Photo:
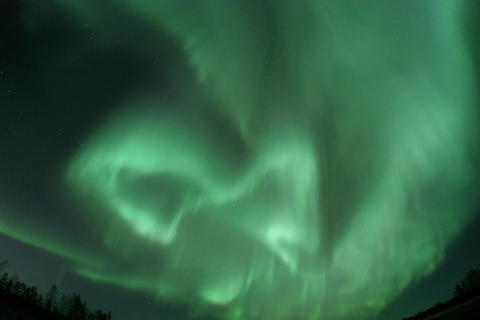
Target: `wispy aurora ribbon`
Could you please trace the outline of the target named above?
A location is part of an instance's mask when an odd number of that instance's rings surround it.
[[[175,99],[140,92],[119,106],[121,110],[88,139],[67,167],[66,178],[74,190],[95,208],[84,212],[86,218],[95,215],[107,228],[101,232],[103,250],[114,258],[96,263],[81,263],[70,255],[79,273],[89,278],[153,293],[161,299],[187,302],[197,314],[209,313],[229,319],[358,319],[371,317],[411,283],[432,271],[441,261],[448,244],[470,219],[474,203],[466,194],[477,176],[474,165],[476,134],[471,62],[461,30],[461,1],[424,2],[316,1],[158,1],[123,1],[132,14],[151,25],[153,31],[174,35],[197,78],[184,80]],[[80,21],[98,18],[94,3],[66,1]],[[153,43],[146,54],[154,58],[163,43]],[[97,21],[99,28],[109,21]]]

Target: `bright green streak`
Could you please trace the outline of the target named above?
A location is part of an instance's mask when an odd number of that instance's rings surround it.
[[[88,140],[69,165],[66,178],[86,201],[97,200],[105,209],[98,212],[110,223],[104,238],[105,249],[118,255],[123,261],[143,253],[162,257],[158,265],[113,272],[103,266],[79,265],[78,272],[92,279],[114,283],[137,290],[153,291],[161,299],[187,301],[197,313],[209,312],[233,319],[359,319],[373,316],[413,281],[433,271],[443,258],[446,247],[469,220],[474,202],[461,196],[476,178],[470,154],[475,143],[473,84],[469,56],[458,27],[459,4],[455,1],[391,8],[381,5],[372,8],[369,1],[315,3],[305,7],[294,1],[280,1],[266,11],[241,1],[197,2],[184,5],[146,0],[126,3],[135,15],[176,37],[199,78],[194,89],[183,87],[185,98],[174,101],[139,94],[120,106],[128,111],[119,112]],[[208,116],[213,112],[228,120],[231,132],[222,136]],[[80,19],[93,19],[94,10],[86,6],[74,8]],[[45,249],[70,258],[62,252],[44,245]]]

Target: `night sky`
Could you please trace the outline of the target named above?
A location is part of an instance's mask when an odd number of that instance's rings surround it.
[[[479,32],[480,10],[474,1],[170,1],[141,0],[29,1],[0,0],[0,261],[9,259],[8,271],[44,294],[54,282],[62,293],[78,292],[91,309],[112,310],[114,319],[232,319],[299,320],[402,319],[452,297],[454,287],[469,269],[480,267],[480,209]]]

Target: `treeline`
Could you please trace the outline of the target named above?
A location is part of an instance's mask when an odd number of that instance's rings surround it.
[[[66,320],[111,320],[112,316],[111,312],[106,313],[100,310],[90,310],[87,306],[86,302],[82,301],[80,295],[75,292],[69,295],[63,294],[60,299],[57,299],[58,288],[54,284],[45,295],[40,294],[35,286],[28,286],[19,279],[18,275],[9,276],[7,272],[0,277],[0,303],[17,312],[28,315],[31,317],[39,319]],[[7,264],[3,260],[0,264],[0,272]]]
[[[422,311],[411,317],[405,318],[403,320],[413,320],[422,319],[429,316],[463,303],[472,299],[480,295],[480,269],[473,269],[468,271],[464,279],[460,283],[455,286],[453,298],[445,302],[437,304],[433,307],[424,311]]]

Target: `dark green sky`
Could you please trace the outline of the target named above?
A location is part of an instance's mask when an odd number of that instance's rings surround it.
[[[454,286],[469,269],[480,266],[479,187],[478,46],[475,41],[479,8],[466,2],[278,1],[81,1],[0,1],[0,153],[0,260],[10,259],[9,272],[44,291],[55,282],[63,292],[78,291],[93,308],[111,309],[116,319],[189,319],[193,315],[231,319],[372,319],[401,319],[451,297]]]

